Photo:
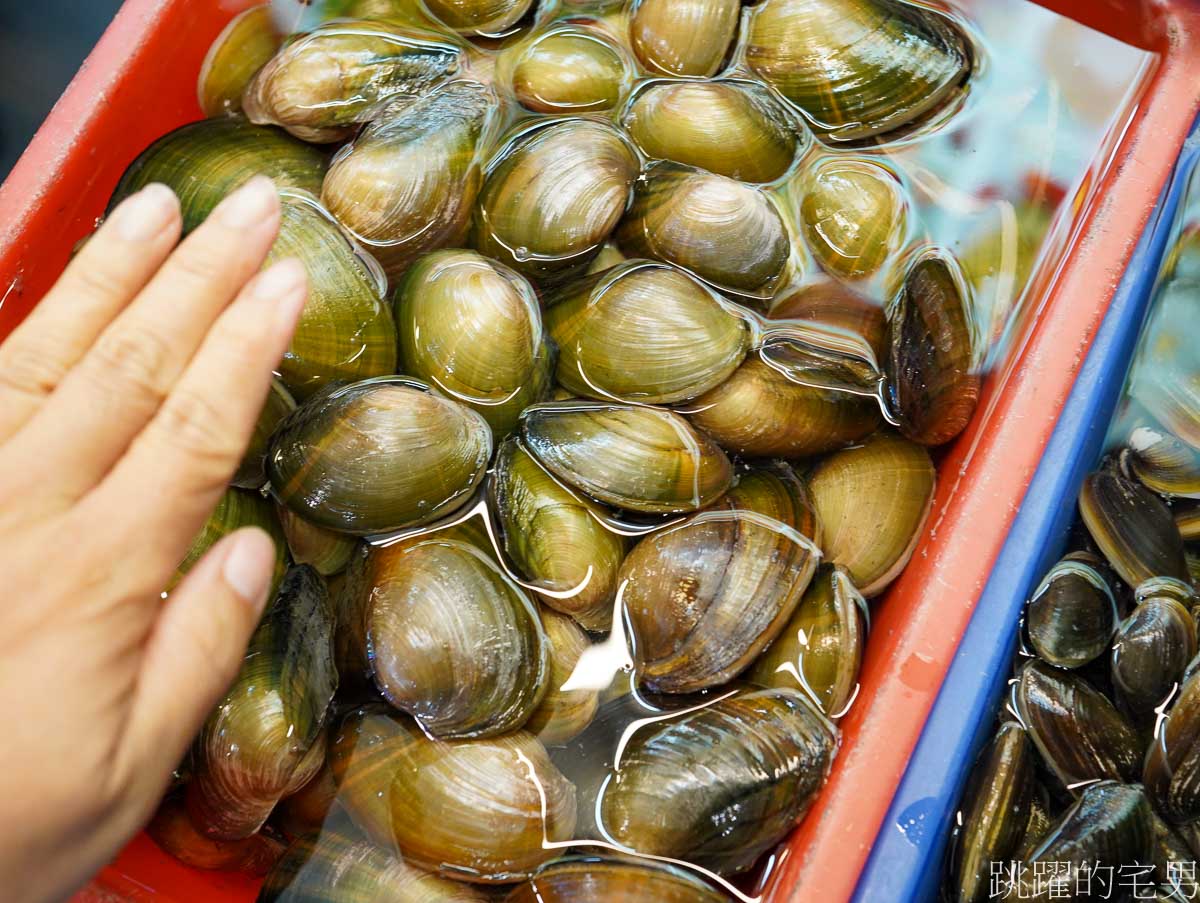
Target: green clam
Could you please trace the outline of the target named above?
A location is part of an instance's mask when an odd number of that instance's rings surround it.
[[[281,527],[271,504],[258,493],[234,488],[225,491],[200,532],[194,539],[188,551],[165,588],[169,591],[174,588],[200,559],[220,540],[234,531],[244,527],[257,527],[266,531],[275,542],[276,556],[273,585],[278,585],[287,567],[287,546]]]
[[[273,438],[268,458],[268,472],[275,497],[297,514],[326,529],[358,535],[388,532],[433,521],[463,505],[482,481],[492,449],[491,431],[477,413],[430,390],[424,383],[401,377],[382,377],[337,388],[310,399],[282,423]]]
[[[632,66],[621,46],[615,43],[599,25],[579,20],[555,26],[537,35],[517,51],[511,74],[511,84],[517,100],[526,109],[545,114],[561,114],[605,111],[616,106],[630,78]]]
[[[275,55],[283,41],[268,5],[260,3],[234,17],[210,47],[203,63],[198,81],[198,100],[206,116],[213,117],[240,111],[242,94],[255,73]]]
[[[276,512],[294,563],[307,564],[326,577],[342,572],[347,566],[357,546],[355,538],[323,528],[309,522],[283,505],[276,505]]]
[[[674,76],[712,76],[726,59],[737,30],[741,7],[739,0],[636,0],[629,23],[629,40],[633,50],[644,67],[652,73]]]

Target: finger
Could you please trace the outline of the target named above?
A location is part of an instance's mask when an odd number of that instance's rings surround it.
[[[138,515],[124,518],[122,524],[142,554],[162,567],[161,584],[180,560],[229,481],[243,455],[270,387],[272,372],[288,346],[307,297],[307,275],[299,261],[292,259],[279,262],[251,282],[217,323],[161,409],[105,480],[80,503],[78,511],[93,508],[98,519],[107,511],[128,509],[130,499],[147,500]]]
[[[179,204],[173,192],[162,184],[153,184],[123,201],[73,259],[57,282],[28,317],[0,348],[0,444],[12,436],[35,412],[118,313],[126,307],[160,267],[179,238],[182,225]]]
[[[89,352],[6,449],[6,467],[17,467],[55,495],[42,506],[67,506],[94,487],[122,455],[160,407],[217,318],[262,263],[279,229],[280,203],[271,181],[258,176],[220,203],[210,218],[184,241],[134,302],[105,330]],[[67,429],[73,441],[62,441]],[[35,480],[38,474],[47,474],[45,481]]]
[[[275,546],[269,535],[257,528],[247,528],[232,533],[213,547],[169,596],[146,643],[118,768],[153,769],[165,776],[175,767],[211,709],[218,703],[239,670],[248,643],[265,606],[275,563]]]

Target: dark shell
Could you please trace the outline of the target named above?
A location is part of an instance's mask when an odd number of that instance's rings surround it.
[[[1111,661],[1113,682],[1122,699],[1136,714],[1149,715],[1173,693],[1180,684],[1184,671],[1197,652],[1197,634],[1195,621],[1188,608],[1175,599],[1165,596],[1146,598],[1120,626],[1113,643]]]
[[[1178,698],[1168,712],[1165,723],[1157,725],[1155,742],[1149,748],[1142,777],[1146,790],[1157,810],[1174,823],[1185,823],[1200,819],[1200,675],[1192,671],[1186,677]]]
[[[1028,603],[1025,623],[1030,644],[1041,659],[1059,667],[1074,668],[1083,666],[1106,652],[1116,630],[1119,616],[1115,599],[1104,575],[1094,566],[1090,556],[1071,555],[1056,564],[1048,573]]]

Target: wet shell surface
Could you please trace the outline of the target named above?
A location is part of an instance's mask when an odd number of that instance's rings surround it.
[[[710,76],[715,74],[726,57],[737,30],[741,7],[738,0],[637,0],[630,21],[630,42],[640,62],[650,72],[676,76]]]

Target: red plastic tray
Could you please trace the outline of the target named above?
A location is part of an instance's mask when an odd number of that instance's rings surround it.
[[[989,379],[976,421],[948,453],[931,523],[937,532],[925,538],[904,575],[878,604],[857,703],[843,722],[844,746],[822,796],[792,840],[771,886],[773,901],[848,900],[915,742],[1085,354],[1200,105],[1200,3],[1188,0],[1042,0],[1042,5],[1160,56],[1159,63],[1098,184],[1094,204],[1078,213],[1079,236],[1064,266],[1037,274],[1026,334]],[[61,271],[75,243],[91,231],[121,173],[139,150],[167,131],[199,116],[193,83],[206,49],[228,20],[255,0],[129,0],[0,190],[0,336],[6,335],[37,302]],[[140,835],[99,878],[97,886],[134,900],[161,903],[236,903],[253,899],[255,884],[239,877],[199,872],[181,866]]]

